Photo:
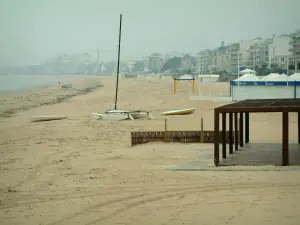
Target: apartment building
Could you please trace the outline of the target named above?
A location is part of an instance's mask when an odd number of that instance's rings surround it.
[[[209,49],[207,49],[205,50],[200,52],[196,54],[196,71],[201,74],[206,73],[215,67],[215,59],[216,57],[215,52]]]
[[[149,71],[154,72],[152,73],[156,73],[160,72],[161,69],[163,65],[163,59],[161,54],[157,53],[154,53],[149,56],[149,62],[148,67],[149,65]]]
[[[182,58],[182,63],[181,67],[184,71],[185,70],[193,69],[196,63],[195,62],[195,58],[189,55],[190,54],[185,54]]]
[[[237,71],[239,63],[239,54],[238,56],[240,49],[240,44],[239,42],[235,42],[228,45],[228,53],[229,57],[228,57],[230,61],[229,64],[229,68],[228,68],[230,72],[234,74],[238,72]]]
[[[291,65],[294,65],[294,68],[295,72],[299,72],[300,70],[300,30],[290,35],[291,40],[290,41],[290,46],[289,51],[291,55],[290,54],[289,60]]]
[[[252,46],[249,47],[249,56],[248,60],[247,67],[252,69],[255,70],[259,67],[262,67],[266,65],[269,61],[269,45],[271,42],[270,38],[269,40],[256,39]]]
[[[289,59],[292,54],[292,52],[290,50],[291,40],[292,40],[290,36],[286,35],[282,35],[282,36],[275,37],[274,36],[271,44],[269,44],[269,57],[268,68],[275,67],[275,66],[279,68],[286,69],[289,63]]]
[[[231,64],[229,51],[229,47],[224,45],[222,45],[222,46],[216,49],[216,68],[219,70],[226,70],[226,71],[230,70]]]
[[[260,39],[254,39],[252,40],[241,40],[240,43],[240,52],[239,50],[240,56],[240,66],[249,68],[253,68],[253,58],[256,58],[257,50],[254,46],[262,40]]]

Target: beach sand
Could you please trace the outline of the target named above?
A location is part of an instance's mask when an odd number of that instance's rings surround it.
[[[192,161],[201,155],[201,149],[213,149],[212,144],[200,144],[152,143],[130,147],[130,131],[145,130],[164,130],[164,118],[157,115],[161,111],[179,108],[196,108],[195,114],[168,118],[168,130],[200,130],[200,118],[204,117],[204,128],[213,130],[213,108],[224,103],[208,101],[189,101],[190,82],[178,83],[177,95],[173,96],[173,84],[171,79],[140,79],[136,80],[120,79],[119,108],[126,109],[142,109],[151,110],[155,120],[118,121],[118,122],[93,120],[90,112],[103,112],[114,105],[115,80],[101,77],[85,83],[81,82],[81,89],[85,90],[91,84],[104,85],[93,91],[76,96],[65,98],[60,86],[47,87],[47,91],[39,89],[11,95],[1,96],[1,112],[11,111],[0,116],[0,225],[35,225],[42,224],[49,225],[60,224],[64,225],[85,224],[126,224],[130,225],[151,224],[175,225],[180,224],[201,224],[205,225],[224,224],[238,225],[243,224],[298,225],[300,220],[300,171],[198,171],[190,172],[170,171],[165,168]],[[281,143],[281,114],[259,114],[251,116],[251,128],[250,132],[251,142]],[[52,115],[61,114],[68,116],[66,120],[38,123],[29,123],[27,118],[37,115]],[[215,93],[228,91],[228,84],[222,83],[203,84],[202,91]],[[290,118],[290,142],[297,142],[297,117],[291,113]],[[212,151],[206,156],[208,161],[213,162]],[[54,102],[58,95],[62,98],[60,102]],[[27,103],[24,98],[30,98]]]

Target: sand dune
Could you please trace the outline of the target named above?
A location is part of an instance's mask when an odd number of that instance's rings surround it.
[[[61,224],[65,225],[82,224],[165,224],[230,224],[234,225],[247,224],[299,224],[300,190],[299,171],[255,171],[233,172],[219,171],[189,172],[167,171],[168,167],[191,161],[202,156],[201,149],[209,152],[213,145],[189,144],[172,144],[156,143],[129,147],[130,130],[164,130],[164,118],[157,115],[161,111],[179,108],[197,108],[194,114],[167,119],[170,130],[198,130],[200,126],[200,118],[204,117],[204,129],[213,129],[213,108],[225,103],[205,101],[189,101],[190,83],[182,82],[178,85],[177,96],[172,95],[172,81],[167,79],[138,80],[124,79],[120,80],[119,107],[125,109],[144,109],[151,110],[155,120],[144,120],[113,122],[92,120],[91,111],[101,112],[111,107],[114,102],[114,79],[101,79],[100,83],[104,86],[96,91],[73,97],[56,104],[38,106],[40,100],[32,98],[30,103],[36,106],[18,112],[12,117],[0,119],[0,225],[24,224],[28,225],[43,224],[48,225]],[[281,133],[280,114],[251,115],[251,142],[281,142]],[[41,123],[27,123],[30,115],[63,114],[69,116],[66,120]],[[203,92],[227,92],[228,84],[203,84]],[[295,142],[297,137],[296,116],[290,115],[290,141]],[[8,102],[6,108],[17,108],[23,101],[16,101],[13,106]],[[56,97],[56,92],[52,91],[49,98]],[[203,154],[209,161],[213,159]]]

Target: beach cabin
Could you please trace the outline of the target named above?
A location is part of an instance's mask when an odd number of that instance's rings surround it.
[[[220,76],[216,74],[200,74],[202,75],[197,75],[198,80],[201,82],[216,82],[218,81]]]
[[[300,76],[296,74],[292,75],[293,76],[288,76],[284,74],[278,74],[272,73],[260,79],[256,75],[252,74],[246,74],[235,80],[230,81],[230,95],[233,101],[249,99],[272,99],[279,98],[283,99],[290,98],[300,98]]]

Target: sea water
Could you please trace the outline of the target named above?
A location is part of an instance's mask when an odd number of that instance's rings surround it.
[[[0,75],[0,92],[13,91],[23,89],[27,89],[45,86],[57,84],[64,81],[74,79],[81,76],[59,75]]]

